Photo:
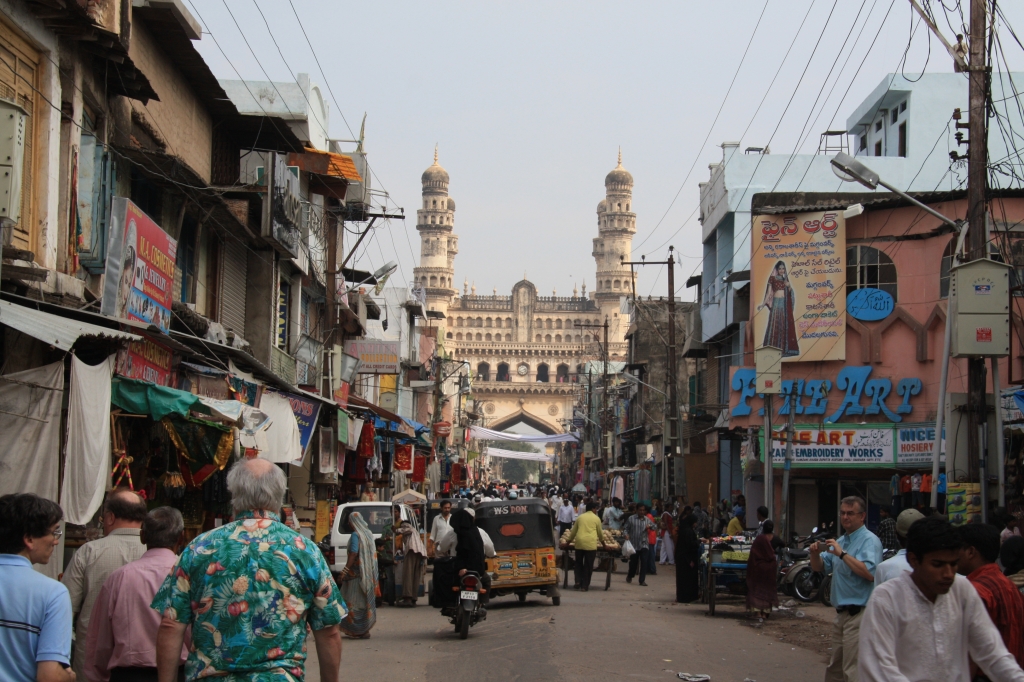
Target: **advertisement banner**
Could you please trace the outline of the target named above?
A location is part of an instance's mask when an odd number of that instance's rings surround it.
[[[935,424],[925,424],[901,426],[897,429],[896,450],[896,465],[901,468],[931,468],[933,460],[935,433]],[[941,445],[940,465],[945,466],[946,454],[945,449],[947,445],[943,437]]]
[[[112,203],[104,288],[101,311],[105,315],[153,324],[167,334],[170,325],[177,243],[140,209],[127,198],[115,197]]]
[[[130,341],[128,345],[117,352],[115,372],[118,376],[150,382],[162,386],[170,386],[171,376],[172,353],[170,349],[147,339],[139,341]]]
[[[350,340],[345,342],[345,353],[356,357],[360,360],[358,374],[399,374],[399,341],[367,340]]]
[[[846,298],[846,261],[845,223],[841,210],[780,215],[755,215],[752,222],[751,294],[754,307],[754,337],[756,347],[771,346],[782,349],[783,361],[812,361],[845,360]]]
[[[841,424],[834,426],[796,426],[792,467],[797,468],[854,467],[879,467],[892,468],[894,464],[894,430],[888,426],[866,426]],[[784,430],[775,431],[773,443],[773,466],[780,467],[784,466],[786,447]],[[761,435],[761,452],[764,453],[764,439]]]
[[[300,443],[304,454],[312,437],[322,403],[304,397],[282,391],[277,392],[288,399],[297,422],[300,433]]]

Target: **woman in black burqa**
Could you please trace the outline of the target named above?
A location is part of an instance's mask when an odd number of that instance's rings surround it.
[[[476,526],[474,516],[466,510],[459,510],[452,515],[449,523],[452,531],[456,534],[457,540],[455,548],[454,567],[456,579],[460,578],[466,571],[472,571],[480,575],[483,586],[489,593],[490,581],[486,566],[483,541],[479,531]],[[487,601],[486,595],[483,601]]]
[[[697,519],[690,513],[679,520],[675,551],[676,571],[676,588],[677,594],[676,601],[680,603],[691,603],[699,599],[699,564],[702,548],[702,544],[697,535],[694,526]]]

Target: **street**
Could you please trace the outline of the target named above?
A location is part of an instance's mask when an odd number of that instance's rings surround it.
[[[469,640],[460,640],[449,622],[421,599],[416,609],[380,608],[370,641],[345,640],[342,661],[342,680],[370,674],[374,679],[439,681],[455,679],[492,680],[544,679],[573,680],[674,680],[678,672],[709,674],[714,681],[798,682],[822,679],[826,659],[820,652],[827,646],[828,610],[820,605],[807,609],[805,618],[795,618],[796,608],[775,613],[769,623],[759,628],[746,620],[740,596],[725,600],[711,619],[704,604],[682,605],[674,603],[675,577],[671,566],[659,566],[659,574],[647,577],[648,588],[625,584],[624,565],[620,563],[609,591],[603,591],[604,574],[595,574],[594,585],[588,593],[564,590],[560,607],[552,607],[549,600],[534,594],[522,605],[512,595],[491,601],[487,620],[471,628]],[[311,640],[306,680],[320,680]],[[794,639],[810,647],[816,637],[818,641],[816,650],[790,644]]]

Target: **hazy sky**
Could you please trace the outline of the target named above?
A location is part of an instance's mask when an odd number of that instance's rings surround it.
[[[735,0],[630,3],[594,2],[353,2],[334,0],[292,0],[324,71],[320,72],[288,0],[185,0],[208,32],[196,45],[219,78],[292,80],[292,73],[308,72],[331,102],[330,136],[348,139],[357,126],[367,112],[366,147],[376,177],[409,218],[375,232],[375,239],[357,253],[359,266],[370,271],[395,258],[401,265],[398,276],[409,282],[420,250],[414,215],[420,200],[420,175],[431,163],[436,142],[457,206],[455,229],[460,238],[455,277],[475,283],[479,293],[507,293],[525,272],[543,294],[569,295],[575,284],[595,281],[591,239],[597,235],[595,208],[604,195],[603,178],[615,165],[618,147],[635,181],[633,206],[639,217],[633,255],[663,261],[670,243],[684,256],[677,287],[701,264],[698,183],[708,179],[708,164],[721,160],[720,142],[739,139],[743,147],[770,145],[773,154],[815,151],[822,131],[845,127],[846,116],[887,74],[899,69],[906,50],[905,72],[951,71],[951,59],[912,15],[908,0]],[[639,292],[665,295],[664,273],[652,267],[640,275]],[[1003,29],[1003,42],[1011,69],[1024,71],[1024,52]],[[1014,29],[1024,41],[1024,3],[1000,3]],[[955,32],[940,18],[945,36]]]

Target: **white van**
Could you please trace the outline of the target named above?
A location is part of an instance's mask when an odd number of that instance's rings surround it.
[[[379,539],[387,522],[393,517],[392,505],[389,501],[382,502],[356,502],[340,505],[335,516],[330,541],[333,557],[329,555],[326,557],[332,571],[336,573],[342,571],[347,562],[347,549],[351,536],[351,531],[348,525],[348,517],[353,512],[358,511],[367,523],[373,534],[375,539]],[[409,509],[402,505],[402,520],[409,520]]]

